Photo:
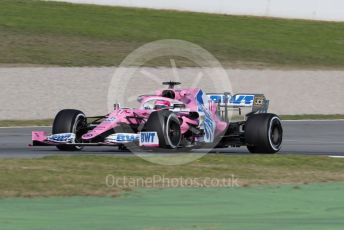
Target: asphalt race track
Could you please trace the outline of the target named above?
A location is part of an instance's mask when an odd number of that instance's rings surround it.
[[[331,121],[283,121],[284,133],[284,138],[281,153],[284,154],[299,154],[322,155],[329,155],[344,156],[344,120],[335,120]],[[81,153],[73,152],[63,152],[57,151],[55,147],[30,147],[27,145],[31,143],[31,131],[36,130],[44,130],[49,132],[51,128],[47,127],[30,127],[28,128],[0,128],[0,158],[9,158],[13,157],[28,158],[40,157],[54,155],[75,155]],[[95,154],[121,156],[131,156],[131,152],[124,152],[118,151],[116,147],[87,147],[81,152],[84,154]],[[216,152],[226,154],[249,154],[244,146],[240,148],[217,149]],[[205,150],[193,150],[196,151],[207,151]]]

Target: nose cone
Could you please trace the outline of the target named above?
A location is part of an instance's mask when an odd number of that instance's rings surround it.
[[[96,135],[91,131],[89,131],[89,132],[83,135],[82,134],[82,139],[85,140],[89,140],[95,137]]]
[[[88,141],[109,130],[112,129],[117,126],[117,119],[113,117],[110,117],[106,119],[93,129],[89,131],[85,134],[82,137],[83,140],[87,140]]]

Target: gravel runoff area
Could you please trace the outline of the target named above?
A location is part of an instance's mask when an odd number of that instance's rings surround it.
[[[204,88],[208,91],[220,90],[222,91],[263,93],[271,100],[270,111],[279,114],[344,114],[344,105],[341,99],[344,95],[342,88],[344,84],[344,71],[334,71],[320,70],[316,71],[296,70],[271,70],[227,69],[228,77],[231,83],[232,87],[224,85],[215,77],[200,73],[205,69],[195,68],[183,68],[174,70],[170,68],[151,68],[145,67],[134,73],[133,77],[125,75],[121,78],[114,75],[116,68],[107,67],[101,68],[82,67],[84,68],[72,67],[68,68],[60,67],[1,67],[0,76],[2,88],[0,92],[0,120],[11,119],[41,119],[54,117],[57,111],[64,108],[74,108],[82,110],[88,115],[96,115],[105,114],[108,110],[107,101],[111,78],[115,78],[115,86],[123,90],[120,94],[125,95],[129,102],[128,106],[136,106],[135,99],[137,95],[152,92],[160,87],[160,81],[171,80],[179,80],[184,83],[184,87],[196,86]]]

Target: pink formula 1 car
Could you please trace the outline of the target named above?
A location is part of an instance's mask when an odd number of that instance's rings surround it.
[[[59,112],[54,119],[52,130],[52,135],[47,135],[41,131],[33,131],[32,136],[33,146],[41,146],[52,145],[61,150],[69,151],[80,150],[85,146],[118,146],[121,150],[131,145],[139,148],[178,149],[182,150],[203,147],[217,148],[246,146],[251,153],[277,153],[281,147],[283,131],[279,117],[273,114],[267,113],[269,101],[261,94],[240,94],[232,95],[228,93],[216,94],[207,94],[197,88],[175,89],[175,85],[179,85],[179,82],[164,82],[163,85],[168,85],[168,89],[159,90],[155,95],[144,95],[137,97],[141,107],[135,109],[127,108],[121,108],[116,104],[113,111],[105,116],[95,117],[86,117],[84,113],[78,110],[67,109]],[[232,111],[242,111],[248,107],[249,111],[244,118],[238,121],[232,121]]]

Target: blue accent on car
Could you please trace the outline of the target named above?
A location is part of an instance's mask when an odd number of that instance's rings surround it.
[[[72,140],[75,136],[75,134],[71,133],[66,133],[62,134],[54,134],[50,136],[48,136],[48,140],[50,141],[57,142],[71,142]]]
[[[126,143],[133,142],[138,140],[138,134],[130,133],[116,133],[111,135],[106,138],[106,141],[118,143]]]
[[[209,98],[211,100],[215,103],[224,103],[225,101],[226,98],[228,103],[229,102],[231,98],[231,95],[210,95]]]
[[[229,101],[233,104],[235,104],[239,105],[243,103],[244,101],[244,104],[249,105],[253,102],[254,98],[254,95],[240,95],[232,97],[231,101]]]
[[[137,135],[133,134],[118,134],[116,138],[116,141],[121,142],[132,142],[136,140],[137,139]]]
[[[208,109],[206,109],[204,104],[203,97],[205,95],[203,91],[201,90],[200,89],[196,96],[196,100],[198,104],[198,111],[202,113],[204,113],[204,127],[206,140],[209,142],[213,141],[214,137],[215,127],[215,122],[214,122]]]
[[[146,133],[141,133],[141,142],[148,143],[152,143],[154,142],[154,138],[156,133],[154,132],[144,132]]]

